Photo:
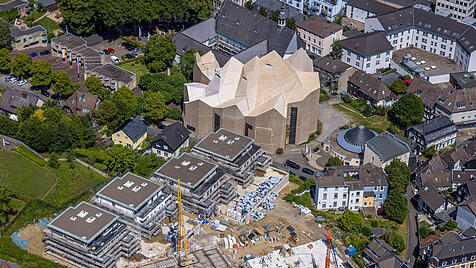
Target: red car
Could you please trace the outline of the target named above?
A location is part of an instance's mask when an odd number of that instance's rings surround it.
[[[115,53],[115,50],[112,48],[108,48],[108,51],[111,53]]]

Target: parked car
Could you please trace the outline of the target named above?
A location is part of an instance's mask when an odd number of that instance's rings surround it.
[[[125,48],[129,51],[133,51],[138,47],[136,47],[132,45]]]
[[[324,176],[324,172],[320,171],[316,171],[315,174],[316,177],[320,177]]]
[[[290,170],[289,173],[291,175],[296,176],[296,173]]]
[[[17,77],[14,77],[10,78],[9,82],[13,84],[17,82],[19,79],[15,78]]]
[[[308,168],[304,168],[303,167],[302,172],[310,175],[314,175],[314,171]]]
[[[47,97],[50,97],[50,93],[49,92],[45,90],[41,90],[41,94]]]
[[[18,82],[18,85],[21,86],[25,85],[27,82],[26,80],[22,80]]]
[[[8,141],[4,140],[4,144],[6,145],[10,145],[12,144]]]
[[[117,63],[120,62],[120,59],[117,57],[113,55],[112,57],[111,55],[111,60],[113,63]]]
[[[286,159],[285,165],[298,170],[300,169],[300,166],[296,163],[288,159],[287,161]]]
[[[100,51],[102,52],[101,53],[108,55],[112,54],[106,49],[104,49]]]
[[[108,48],[107,50],[111,53],[115,53],[115,50],[112,48]]]
[[[6,77],[5,78],[5,82],[9,82],[13,76],[8,76]]]
[[[139,56],[136,52],[132,52],[134,53],[131,53],[131,55],[134,59],[135,58]]]
[[[37,52],[33,52],[29,54],[28,55],[28,56],[33,57],[39,56],[38,55],[38,53]]]
[[[304,176],[300,176],[299,178],[304,181],[306,181],[308,178]]]
[[[42,55],[46,55],[50,54],[50,51],[49,50],[43,50],[45,51],[41,51],[40,54],[40,55],[44,56]]]

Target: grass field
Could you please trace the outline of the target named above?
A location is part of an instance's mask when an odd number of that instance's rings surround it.
[[[41,166],[46,166],[46,161],[41,158],[30,150],[21,144],[19,144],[17,148],[14,149],[15,151],[32,161]]]
[[[350,106],[343,103],[333,104],[334,108],[347,115],[352,123],[356,125],[362,125],[365,127],[380,133],[384,131],[389,127],[390,123],[386,117],[382,116],[374,115],[369,117],[365,117],[358,111],[357,111]]]
[[[73,162],[74,168],[70,170],[70,164],[65,162],[61,162],[60,168],[55,170],[51,169],[58,177],[58,182],[55,188],[48,194],[44,200],[49,203],[58,206],[62,205],[65,202],[78,195],[88,188],[101,182],[107,179],[96,172],[87,168],[76,162]]]
[[[149,71],[146,65],[144,64],[142,64],[141,58],[136,58],[136,60],[123,63],[115,64],[120,67],[136,74],[137,76],[137,81],[139,81],[139,77],[142,75],[149,73]]]
[[[58,25],[56,22],[45,16],[46,17],[44,17],[35,23],[34,24],[36,25],[40,25],[44,27],[49,33],[52,32],[57,29],[62,31],[64,30],[60,27]]]
[[[55,175],[46,169],[47,168],[40,167],[21,155],[16,153],[2,150],[0,150],[0,177],[8,189],[20,195],[35,199],[41,199],[55,183]]]

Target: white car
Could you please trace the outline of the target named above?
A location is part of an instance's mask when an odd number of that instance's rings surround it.
[[[27,82],[26,80],[22,80],[18,82],[18,85],[21,86],[25,85]]]
[[[14,84],[19,80],[15,77],[13,77],[9,80],[10,82],[10,83]]]

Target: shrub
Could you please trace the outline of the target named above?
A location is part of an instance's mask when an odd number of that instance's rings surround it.
[[[433,145],[429,147],[425,149],[424,148],[423,154],[426,156],[424,157],[430,158],[434,157],[437,153],[437,151],[434,145]]]
[[[364,234],[366,236],[370,237],[371,233],[371,231],[370,227],[366,226],[363,226],[361,230],[362,234]]]
[[[338,220],[338,224],[341,229],[348,232],[354,232],[360,229],[364,221],[363,217],[359,214],[353,212],[349,210],[346,210],[341,216]]]
[[[457,222],[456,222],[452,220],[448,221],[444,226],[447,230],[452,230],[458,227],[458,226]]]
[[[343,164],[342,160],[337,157],[333,157],[329,158],[329,159],[327,163],[327,166],[342,166]]]
[[[388,238],[388,244],[392,247],[400,254],[405,248],[406,247],[405,242],[402,236],[399,234],[395,232],[392,232]]]
[[[51,152],[50,157],[48,161],[48,166],[53,167],[51,168],[57,169],[59,166],[60,165],[59,162],[58,157],[59,159],[58,154],[54,153],[52,153]]]
[[[341,98],[345,103],[351,103],[352,99],[352,97],[350,95],[346,94],[344,95],[342,95]]]
[[[176,108],[172,108],[167,110],[167,117],[174,120],[180,120],[182,117],[182,112],[178,109]]]
[[[365,267],[364,264],[357,255],[356,253],[353,257],[353,259],[357,264],[359,267],[359,268],[363,268]]]
[[[385,75],[396,72],[398,70],[394,69],[390,69],[386,71],[382,74]]]
[[[311,133],[309,136],[307,141],[308,143],[315,139],[315,133]]]
[[[283,148],[279,148],[276,150],[276,154],[283,154]]]
[[[372,115],[373,111],[372,107],[371,106],[367,104],[365,107],[365,108],[362,113],[363,113],[363,115],[367,117]]]
[[[304,182],[299,178],[291,174],[289,176],[289,181],[300,185],[301,184]]]
[[[386,114],[386,107],[382,106],[376,106],[376,111],[375,111],[377,115],[381,116],[385,116]]]

